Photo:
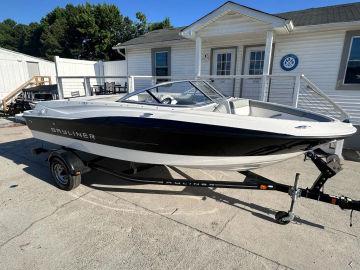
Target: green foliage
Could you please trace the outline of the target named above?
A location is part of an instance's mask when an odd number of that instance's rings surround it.
[[[44,58],[51,60],[57,55],[61,57],[95,60],[110,60],[121,57],[111,48],[118,43],[121,43],[150,31],[165,28],[172,28],[169,17],[160,22],[148,23],[145,14],[137,11],[135,23],[129,18],[121,14],[117,6],[110,4],[98,4],[94,5],[87,3],[75,6],[70,3],[63,8],[58,7],[43,17],[39,23],[31,23],[28,25],[18,24],[11,19],[7,19],[0,23],[0,46],[9,49]]]
[[[148,31],[152,31],[160,29],[172,28],[171,24],[170,19],[171,18],[167,17],[162,21],[160,22],[150,23],[148,26]]]

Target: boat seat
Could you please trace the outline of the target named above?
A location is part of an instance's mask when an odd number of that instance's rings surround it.
[[[250,114],[250,105],[249,100],[245,99],[235,99],[237,100],[233,100],[229,101],[230,106],[232,113],[238,115],[249,116]]]

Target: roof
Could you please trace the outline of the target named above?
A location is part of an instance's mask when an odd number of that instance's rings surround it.
[[[315,25],[333,23],[345,22],[360,21],[360,2],[355,3],[339,5],[308,9],[297,11],[288,12],[276,14],[274,15],[287,19],[291,19],[296,27],[297,26]]]
[[[186,39],[185,38],[179,35],[179,34],[184,27],[176,27],[178,28],[169,29],[165,29],[155,30],[147,33],[143,35],[125,42],[120,45],[122,46],[135,45],[140,44],[157,42],[161,42]]]
[[[280,17],[274,14],[271,14],[239,4],[232,1],[228,1],[223,4],[214,10],[200,18],[182,30],[182,35],[188,37],[193,36],[193,32],[195,32],[199,30],[214,20],[218,17],[228,13],[229,11],[236,12],[248,17],[253,18],[257,18],[265,23],[272,25],[275,27],[293,27],[288,25],[289,24],[289,20]]]
[[[17,51],[15,51],[1,47],[0,48],[0,53],[1,51],[9,54],[22,56],[28,58],[30,58],[34,60],[42,61],[51,63],[55,63],[52,61],[48,60],[38,57],[30,55],[25,54]]]
[[[315,25],[333,23],[345,22],[360,21],[360,2],[354,3],[346,4],[301,10],[275,14],[271,14],[284,19],[292,20],[295,27],[300,26]],[[179,28],[157,30],[149,32],[139,37],[132,39],[116,46],[124,46],[160,42],[186,39],[179,34],[185,27],[177,27]]]

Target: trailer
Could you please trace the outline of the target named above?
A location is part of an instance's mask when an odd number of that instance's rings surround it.
[[[352,224],[352,215],[353,211],[360,211],[360,200],[355,200],[345,196],[330,195],[323,192],[323,188],[327,181],[342,170],[339,157],[332,154],[330,155],[320,150],[310,151],[305,153],[305,160],[311,160],[316,166],[320,172],[319,176],[314,180],[312,187],[303,188],[299,187],[300,174],[296,172],[293,185],[286,185],[259,175],[250,171],[245,171],[237,172],[246,176],[246,181],[241,182],[235,181],[224,181],[181,179],[168,179],[145,177],[139,177],[134,175],[141,170],[146,169],[153,165],[130,163],[130,168],[119,173],[98,163],[105,157],[91,155],[72,149],[62,147],[58,149],[51,149],[39,148],[33,149],[33,154],[47,153],[50,170],[53,178],[56,184],[60,189],[69,191],[74,189],[81,184],[81,176],[93,170],[114,176],[124,181],[146,184],[169,185],[192,187],[222,188],[233,189],[243,189],[263,191],[275,191],[288,194],[291,198],[291,204],[288,212],[282,211],[278,211],[275,216],[275,220],[280,224],[286,225],[295,219],[294,211],[296,202],[299,198],[305,198],[339,206],[342,210],[350,210],[350,227]]]

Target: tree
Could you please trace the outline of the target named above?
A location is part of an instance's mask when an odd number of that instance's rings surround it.
[[[148,23],[145,14],[141,12],[136,12],[136,22],[132,21],[129,17],[123,16],[115,5],[105,4],[98,4],[94,5],[87,3],[83,5],[76,5],[68,4],[63,8],[57,7],[41,19],[40,23],[35,22],[28,25],[16,23],[14,20],[8,19],[0,23],[0,46],[12,50],[51,60],[57,55],[70,58],[96,60],[104,60],[115,59],[121,57],[111,48],[118,43],[121,43],[151,31],[163,28],[171,28],[170,18],[166,18],[160,22]]]
[[[21,36],[20,38],[18,35],[20,31],[19,27],[17,27],[17,23],[11,19],[7,19],[0,23],[0,46],[11,50],[17,50],[19,46],[18,47]]]
[[[167,17],[162,21],[160,22],[150,23],[148,26],[148,31],[152,31],[160,29],[169,29],[173,28],[171,24],[170,19],[171,18]]]
[[[162,22],[148,23],[145,14],[138,12],[136,14],[137,21],[133,22],[130,18],[123,16],[115,5],[107,4],[98,4],[94,5],[87,3],[82,5],[76,5],[68,4],[63,8],[57,7],[41,19],[40,23],[32,23],[28,25],[18,24],[14,21],[10,19],[3,21],[0,25],[0,46],[13,50],[23,52],[31,55],[43,57],[52,60],[57,55],[70,58],[96,60],[106,60],[119,58],[119,55],[111,48],[118,43],[121,43],[150,31],[158,29],[171,27],[170,18],[165,18]]]
[[[148,27],[147,19],[145,14],[141,12],[137,12],[136,15],[136,17],[138,21],[135,23],[136,27],[136,35],[139,36],[145,34],[147,32],[148,28],[147,25]]]

